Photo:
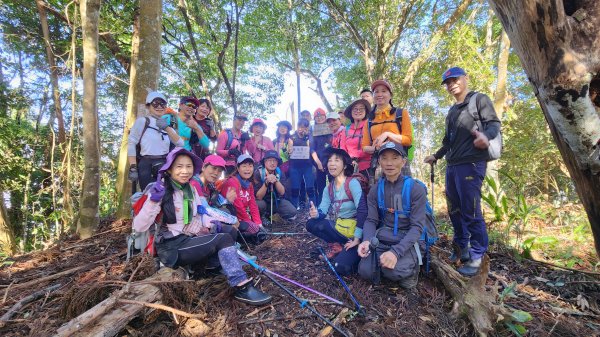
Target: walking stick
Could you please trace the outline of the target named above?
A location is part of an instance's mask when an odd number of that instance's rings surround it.
[[[345,332],[335,325],[329,320],[319,313],[307,300],[298,298],[293,292],[283,285],[272,276],[268,273],[264,273],[268,278],[280,288],[293,298],[300,303],[300,308],[306,308],[331,327],[345,337],[349,337],[349,335]],[[260,273],[267,270],[266,268],[260,266],[251,260],[246,261]],[[238,249],[238,254],[240,253]]]
[[[351,299],[354,303],[356,309],[358,313],[364,316],[365,313],[363,308],[362,307],[353,295],[351,291],[345,282],[337,272],[327,257],[325,253],[321,247],[317,247],[322,255],[329,266],[346,291],[349,295]]]
[[[336,299],[315,290],[307,286],[301,284],[293,280],[272,271],[268,269],[264,268],[264,272],[272,275],[292,284],[304,289],[326,299],[331,301],[336,304],[343,306],[345,306],[344,303]],[[238,249],[237,253],[242,261],[246,261],[250,259],[248,255],[242,251]]]
[[[270,184],[271,193],[270,204],[270,225],[272,231],[273,229],[273,207],[274,189],[274,185],[272,184]]]
[[[432,206],[432,210],[433,210],[435,206],[434,199],[434,191],[435,173],[434,169],[435,163],[436,162],[432,162],[431,165],[431,171],[430,176],[431,186],[432,196],[431,200]]]

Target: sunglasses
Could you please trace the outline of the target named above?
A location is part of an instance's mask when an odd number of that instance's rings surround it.
[[[197,106],[192,102],[186,102],[184,105],[191,108],[195,110],[196,108],[197,110]]]
[[[153,101],[151,104],[152,107],[157,108],[166,108],[167,104],[166,102],[162,101]]]

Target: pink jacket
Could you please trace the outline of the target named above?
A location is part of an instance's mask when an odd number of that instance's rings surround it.
[[[246,150],[244,145],[243,148],[239,140],[241,136],[241,132],[235,133],[232,128],[234,139],[232,140],[230,148],[228,149],[225,149],[227,143],[228,137],[226,130],[221,131],[217,139],[217,143],[216,154],[220,156],[225,159],[227,166],[236,166],[236,158],[230,157],[227,151],[232,148],[238,148],[242,153]]]
[[[194,194],[193,209],[193,218],[186,227],[183,222],[183,212],[182,208],[183,202],[183,191],[177,190],[173,193],[173,198],[176,214],[176,223],[171,224],[167,224],[168,230],[175,236],[182,234],[192,235],[204,233],[208,233],[213,225],[208,217],[197,214],[197,205],[207,205],[206,200],[198,195],[194,187],[193,190]],[[161,210],[161,203],[153,201],[148,197],[138,214],[133,218],[132,228],[138,232],[143,232],[147,230],[154,224],[154,220]]]
[[[331,144],[333,148],[345,149],[346,147],[346,141],[345,126],[343,125],[332,135],[332,139]]]
[[[221,194],[225,197],[229,188],[234,188],[237,192],[237,197],[233,204],[236,210],[237,216],[239,221],[251,222],[260,226],[262,222],[256,201],[252,181],[249,185],[247,189],[243,189],[236,176],[232,176],[223,183],[221,187]]]
[[[365,119],[359,123],[358,129],[353,122],[347,132],[345,145],[347,146],[344,148],[351,158],[358,160],[359,170],[361,171],[369,168],[372,156],[362,150],[363,127],[367,127],[367,123]]]
[[[266,151],[270,150],[274,150],[273,142],[270,138],[263,136],[260,143],[265,149],[259,149],[255,141],[254,137],[249,141],[248,141],[246,145],[248,152],[252,157],[254,159],[255,163],[259,163],[263,158]]]

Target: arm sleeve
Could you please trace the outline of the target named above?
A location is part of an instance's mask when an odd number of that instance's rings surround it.
[[[413,135],[412,124],[410,118],[410,116],[407,109],[403,109],[402,114],[402,124],[401,122],[402,131],[401,136],[402,134],[402,145],[406,147],[412,145],[412,133]]]
[[[379,215],[377,203],[377,183],[371,187],[371,188],[367,197],[367,216],[363,226],[363,241],[368,240],[375,236],[376,231],[379,220]]]
[[[443,158],[448,151],[450,147],[450,142],[449,137],[447,132],[449,120],[447,115],[445,123],[446,131],[444,137],[442,141],[442,147],[433,155],[436,159],[440,159]]]
[[[254,157],[254,155],[257,149],[256,145],[253,139],[249,139],[251,140],[246,141],[245,145],[246,149],[250,155],[250,156]]]
[[[224,158],[228,157],[228,150],[224,150],[227,142],[227,133],[224,129],[219,135],[217,139],[217,143],[216,154]]]
[[[484,126],[483,132],[487,137],[488,139],[492,139],[496,137],[500,131],[500,127],[501,123],[497,116],[490,98],[484,94],[479,94],[477,97],[477,103],[478,111],[480,115],[481,121]]]
[[[136,148],[137,144],[141,141],[141,136],[145,123],[145,118],[138,118],[134,123],[131,129],[128,137],[127,148],[127,155],[130,157],[136,156]]]
[[[199,144],[204,148],[208,148],[210,145],[210,141],[208,137],[207,137],[205,133],[202,138],[199,139]],[[182,141],[181,141],[182,143],[184,142]]]
[[[367,199],[367,194],[362,193],[357,209],[356,215],[357,225],[354,233],[354,237],[357,238],[362,239],[363,235],[363,229],[365,221],[367,217],[368,212]]]
[[[328,213],[331,203],[331,201],[328,189],[328,185],[326,185],[322,193],[322,198],[321,202],[318,207],[318,209],[319,213],[327,215],[326,214]]]
[[[419,184],[415,183],[411,192],[411,208],[409,220],[410,226],[406,234],[399,243],[395,244],[391,248],[398,257],[404,256],[408,250],[413,248],[415,242],[417,242],[421,236],[426,224],[426,195],[425,188]]]
[[[160,212],[161,208],[159,202],[152,201],[148,198],[144,203],[140,211],[133,219],[132,226],[135,231],[139,232],[143,232],[149,229],[152,224],[153,224],[156,217]]]
[[[369,122],[367,119],[363,127],[363,134],[361,146],[363,147],[372,145],[372,141],[370,137]]]
[[[315,137],[311,134],[309,134],[309,141],[308,139],[309,150],[310,154],[317,152],[316,151]]]

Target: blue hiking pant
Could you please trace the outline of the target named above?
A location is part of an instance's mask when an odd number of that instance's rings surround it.
[[[334,222],[327,219],[314,219],[312,218],[307,221],[306,227],[307,231],[328,243],[332,243],[336,242],[342,245],[342,246],[350,240],[336,230]],[[358,246],[356,246],[348,250],[343,249],[331,262],[334,267],[339,274],[344,276],[349,275],[357,271],[358,265],[361,259],[357,252]]]
[[[294,207],[298,207],[299,201],[299,197],[301,181],[304,181],[306,188],[306,192],[310,201],[312,201],[315,205],[318,205],[315,198],[314,177],[312,169],[312,165],[308,164],[302,165],[297,164],[290,160],[289,174],[290,178],[291,190],[290,200]]]
[[[460,248],[465,249],[470,242],[470,253],[471,259],[476,259],[481,258],[488,248],[488,238],[486,226],[483,217],[481,209],[481,190],[486,171],[487,164],[484,160],[480,162],[463,164],[448,166],[446,172],[446,194],[447,198],[449,215],[454,229],[454,240]]]

